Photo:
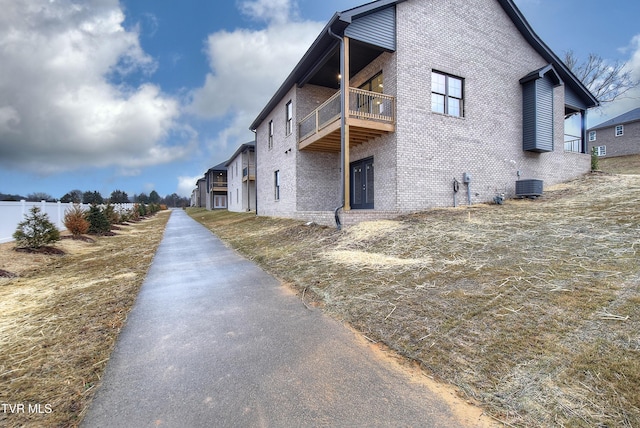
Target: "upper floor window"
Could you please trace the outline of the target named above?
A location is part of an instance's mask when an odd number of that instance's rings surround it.
[[[616,137],[625,135],[624,134],[624,125],[619,125],[615,127],[615,135]]]
[[[286,105],[286,125],[285,131],[286,135],[290,135],[293,131],[293,110],[292,101],[289,101]]]
[[[596,136],[597,138],[596,131],[590,131],[589,134],[589,141],[596,141]]]
[[[272,119],[269,123],[268,134],[268,148],[270,151],[273,147],[274,129],[273,121]]]
[[[383,76],[382,72],[380,72],[374,76],[358,87],[361,89],[373,92],[379,93],[383,93]]]
[[[463,79],[439,72],[432,71],[431,92],[432,92],[431,101],[432,111],[438,113],[459,117],[463,117]]]

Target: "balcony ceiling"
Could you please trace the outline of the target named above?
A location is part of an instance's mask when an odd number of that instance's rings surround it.
[[[326,58],[324,63],[320,64],[315,72],[309,79],[301,84],[307,83],[330,88],[338,90],[340,86],[340,80],[337,78],[340,72],[340,49],[337,44]],[[355,40],[351,40],[350,45],[350,79],[354,76],[381,54],[386,51],[383,49],[359,42]]]

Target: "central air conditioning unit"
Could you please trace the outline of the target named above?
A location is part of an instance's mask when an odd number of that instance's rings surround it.
[[[526,197],[535,198],[541,196],[543,193],[543,180],[535,179],[527,179],[523,180],[516,180],[516,197]]]

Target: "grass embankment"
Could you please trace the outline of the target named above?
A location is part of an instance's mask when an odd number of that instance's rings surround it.
[[[95,238],[94,242],[64,239],[55,246],[67,253],[63,256],[31,254],[13,251],[13,243],[0,245],[0,269],[12,273],[14,277],[0,278],[0,425],[4,427],[61,427],[76,426],[82,418],[99,382],[117,337],[133,304],[162,236],[169,214],[166,210],[138,223],[120,227],[115,236]]]
[[[458,387],[463,395],[478,402],[492,416],[510,426],[640,427],[640,192],[640,177],[597,173],[545,191],[545,195],[537,200],[509,200],[503,205],[480,205],[455,209],[438,209],[393,220],[363,223],[342,232],[320,226],[305,226],[293,220],[256,217],[251,214],[189,210],[191,215],[240,252],[298,290],[308,303],[311,298],[334,316],[349,323],[369,339],[383,343],[409,359],[417,361],[429,374]]]

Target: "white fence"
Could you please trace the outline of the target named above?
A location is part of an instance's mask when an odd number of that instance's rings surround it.
[[[0,201],[0,243],[4,243],[14,241],[12,236],[16,229],[18,224],[24,220],[26,215],[33,206],[39,207],[41,211],[47,214],[50,221],[61,231],[66,230],[64,223],[64,216],[66,211],[74,205],[72,203],[50,202],[43,201],[39,202],[27,202],[23,200],[18,202],[8,201]],[[126,204],[114,204],[115,209],[121,212],[132,208],[136,205],[130,203]],[[88,210],[90,205],[86,204],[80,204],[84,210]]]

